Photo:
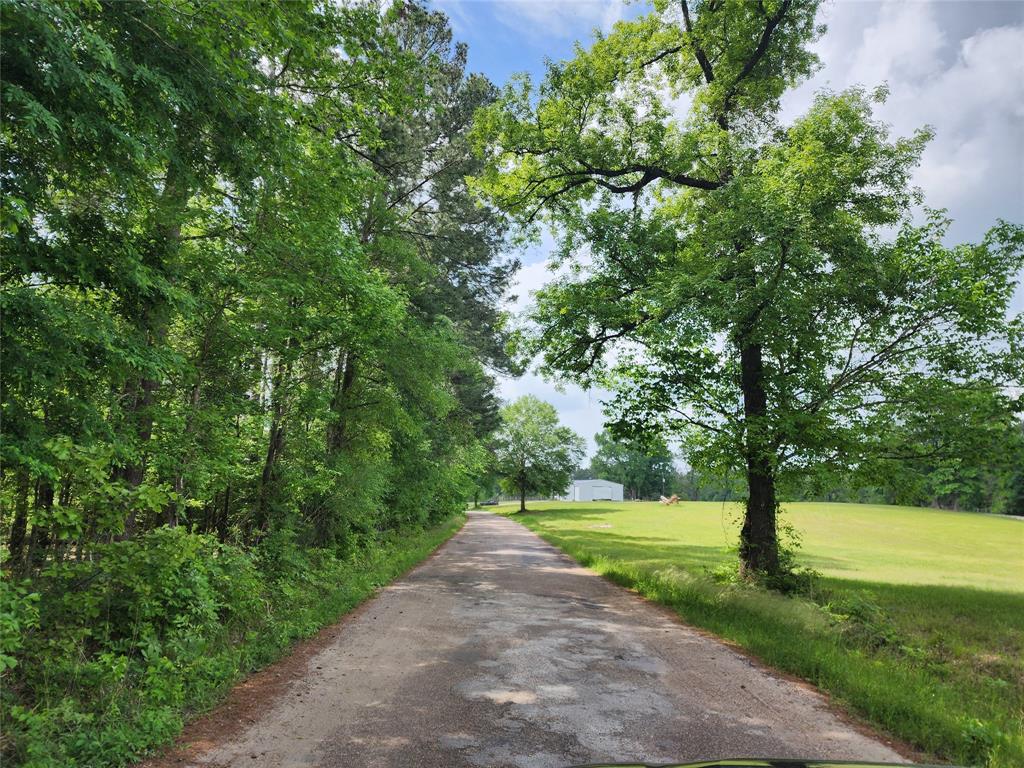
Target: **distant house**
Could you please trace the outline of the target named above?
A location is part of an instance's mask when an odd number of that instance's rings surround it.
[[[572,485],[567,489],[565,499],[573,501],[593,501],[600,500],[623,501],[623,485],[609,480],[597,479],[583,479],[573,481]]]

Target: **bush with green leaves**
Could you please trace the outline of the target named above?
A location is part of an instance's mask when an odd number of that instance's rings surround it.
[[[457,528],[457,519],[438,528],[406,530],[377,537],[343,558],[330,551],[303,548],[287,535],[269,539],[253,551],[219,543],[211,536],[164,526],[133,540],[104,545],[94,561],[60,563],[47,570],[28,591],[26,586],[0,581],[0,661],[3,665],[3,760],[36,768],[63,766],[122,766],[175,737],[188,716],[212,704],[238,677],[273,660],[297,638],[308,637],[430,552]]]

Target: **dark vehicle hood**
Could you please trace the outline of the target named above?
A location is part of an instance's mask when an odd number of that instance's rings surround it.
[[[820,760],[750,758],[752,759],[732,759],[682,763],[619,763],[589,764],[585,766],[577,766],[574,768],[880,768],[884,766],[891,768],[930,768],[922,765],[907,763],[880,763]]]

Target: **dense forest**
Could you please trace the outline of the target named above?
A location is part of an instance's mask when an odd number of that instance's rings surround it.
[[[493,84],[465,71],[466,50],[454,44],[446,17],[409,2],[382,12],[373,5],[217,2],[43,2],[4,2],[2,35],[3,321],[3,640],[4,754],[38,765],[113,764],[174,733],[179,713],[329,613],[340,570],[362,562],[381,546],[398,547],[462,509],[498,415],[493,374],[508,369],[500,301],[517,264],[505,258],[506,222],[471,196],[464,179],[479,170],[465,138],[473,113],[497,96]],[[256,635],[257,651],[224,650]],[[92,721],[88,744],[74,725]]]

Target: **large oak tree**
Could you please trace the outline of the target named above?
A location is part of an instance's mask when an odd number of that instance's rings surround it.
[[[942,456],[998,441],[1010,424],[1012,385],[1020,379],[1021,323],[1004,314],[1023,258],[1021,228],[1000,222],[977,245],[944,246],[946,222],[941,212],[927,212],[917,224],[911,175],[930,134],[895,139],[871,112],[885,91],[822,93],[804,116],[787,126],[778,119],[780,96],[814,70],[817,0],[655,0],[653,13],[623,23],[566,62],[552,63],[538,89],[519,79],[477,121],[477,142],[490,164],[475,181],[481,193],[530,224],[547,220],[561,239],[558,260],[567,275],[540,291],[526,350],[541,353],[547,372],[615,391],[609,409],[620,434],[670,430],[683,439],[694,464],[744,473],[748,492],[739,550],[748,574],[779,569],[776,520],[781,485],[823,468],[870,475],[887,461]]]

